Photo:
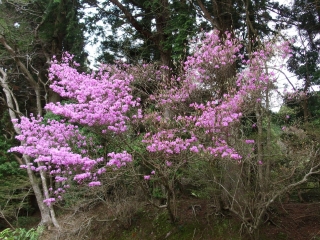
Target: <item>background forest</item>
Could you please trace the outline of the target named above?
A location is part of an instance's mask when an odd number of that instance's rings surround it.
[[[277,1],[235,0],[102,0],[98,1],[34,0],[0,0],[0,232],[0,239],[214,239],[320,239],[319,139],[320,127],[319,94],[320,0]],[[90,43],[97,47],[96,53],[85,51]]]

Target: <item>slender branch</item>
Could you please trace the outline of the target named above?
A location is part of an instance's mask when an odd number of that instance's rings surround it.
[[[10,228],[14,230],[15,229],[13,225],[8,221],[4,214],[2,210],[0,208],[0,217],[5,220],[5,221],[10,227]]]
[[[14,157],[20,165],[24,165],[23,160],[22,162],[22,158],[19,157],[15,154],[13,154]]]
[[[268,68],[276,70],[283,74],[286,79],[295,91],[296,91],[296,89],[293,84],[284,72],[278,68],[272,67],[273,66],[268,66]]]
[[[201,0],[197,0],[197,2],[200,8],[203,13],[202,16],[211,23],[213,27],[218,28],[216,29],[221,30],[214,19],[212,17],[208,10],[206,8]]]

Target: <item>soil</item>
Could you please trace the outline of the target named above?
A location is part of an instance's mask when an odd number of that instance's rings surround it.
[[[268,218],[261,229],[261,238],[265,239],[307,240],[320,240],[320,202],[314,203],[299,203],[295,202],[286,204],[280,203],[276,205],[268,214]],[[203,219],[207,218],[213,205],[209,205],[204,202],[195,201],[193,204],[192,201],[184,206],[194,206],[188,209],[185,208],[182,212],[185,220],[190,219],[188,220],[194,219],[196,214],[198,219]],[[222,218],[234,218],[233,224],[237,224],[236,217],[227,214]],[[242,239],[248,239],[245,235]]]
[[[275,210],[270,215],[271,220],[268,224],[263,230],[264,234],[272,239],[309,240],[320,239],[320,202],[316,203],[295,203],[279,204]]]
[[[268,217],[261,229],[261,238],[266,239],[307,240],[320,240],[320,202],[306,203],[292,202],[287,204],[279,203],[268,212]],[[188,200],[182,205],[186,206],[181,211],[184,221],[189,221],[196,218],[204,223],[205,219],[209,221],[208,214],[214,214],[213,208],[212,204],[208,204],[204,201],[194,200]],[[220,218],[230,218],[234,219],[233,224],[238,225],[242,223],[237,222],[236,217],[227,213]],[[242,239],[248,239],[245,235]]]

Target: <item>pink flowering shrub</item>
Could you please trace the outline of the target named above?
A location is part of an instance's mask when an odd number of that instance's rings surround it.
[[[147,115],[146,118],[154,118],[152,122],[163,127],[146,134],[144,142],[148,144],[147,149],[150,152],[159,152],[166,153],[166,158],[170,159],[171,155],[178,154],[182,151],[189,151],[197,154],[200,151],[209,153],[214,157],[228,157],[239,161],[241,157],[234,148],[228,142],[228,137],[231,132],[234,125],[239,122],[245,110],[254,107],[256,103],[263,97],[263,92],[274,83],[274,73],[265,71],[265,64],[274,54],[274,50],[270,44],[265,45],[264,50],[260,50],[253,52],[250,59],[244,61],[243,56],[238,54],[242,46],[227,33],[224,40],[220,39],[216,31],[210,34],[206,34],[200,45],[196,47],[194,55],[189,57],[185,63],[185,74],[174,81],[179,83],[176,88],[170,89],[165,95],[161,92],[156,96],[152,96],[151,100],[157,104],[163,106],[163,109],[169,108],[175,115],[170,121],[164,114],[164,111]],[[227,93],[223,93],[219,87],[214,85],[222,68],[224,72],[228,70],[223,68],[230,68],[236,61],[240,61],[246,66],[243,71],[232,77],[234,80],[234,84],[230,84]],[[174,107],[189,99],[194,91],[206,91],[211,88],[211,96],[205,102],[203,100],[192,102],[186,107],[184,112],[175,111]],[[189,138],[185,139],[181,139],[181,132],[189,133]],[[204,138],[203,135],[210,136],[211,141],[208,141],[208,137]],[[287,45],[284,45],[284,51],[287,52]]]
[[[99,175],[105,173],[107,166],[117,170],[132,161],[133,152],[107,153],[108,161],[103,156],[92,158],[89,149],[94,148],[73,123],[84,125],[99,130],[100,134],[112,133],[124,136],[133,123],[140,122],[147,130],[142,139],[149,156],[142,156],[144,165],[150,169],[149,175],[144,175],[143,180],[160,179],[171,196],[174,194],[173,186],[177,171],[191,160],[209,156],[210,160],[217,159],[228,159],[241,162],[244,157],[237,147],[236,142],[230,140],[235,133],[241,119],[247,110],[262,103],[265,91],[275,83],[274,74],[266,71],[266,63],[276,53],[272,44],[265,44],[264,48],[252,53],[247,61],[239,53],[241,45],[227,33],[225,39],[220,39],[217,31],[206,35],[200,45],[195,48],[195,53],[187,59],[184,65],[184,72],[179,76],[172,76],[170,80],[165,78],[170,70],[166,67],[157,68],[151,65],[143,65],[142,69],[137,67],[118,63],[121,69],[110,65],[102,65],[98,72],[90,74],[80,73],[73,67],[78,65],[72,61],[72,55],[66,54],[61,63],[54,59],[49,70],[49,77],[52,89],[63,97],[69,99],[69,103],[48,103],[45,108],[67,119],[68,123],[51,120],[44,124],[42,118],[22,118],[20,123],[15,123],[21,130],[21,134],[17,137],[21,142],[21,146],[10,149],[35,159],[30,167],[33,171],[44,171],[53,176],[62,187],[52,191],[52,198],[44,200],[51,203],[55,201],[54,196],[60,196],[68,186],[68,181],[73,180],[79,183],[87,182],[89,186],[100,186]],[[138,86],[149,95],[148,103],[154,105],[154,109],[143,115],[140,106],[140,99],[133,96],[134,86]],[[245,69],[237,73],[233,71],[236,61],[243,63]],[[280,48],[285,56],[290,52],[285,44]],[[255,144],[254,140],[241,139],[247,145]],[[202,96],[203,91],[207,93],[206,97]],[[144,88],[143,82],[148,82]]]
[[[173,88],[158,91],[149,98],[158,107],[151,113],[145,114],[144,119],[145,123],[151,124],[143,140],[150,155],[144,164],[156,172],[155,176],[146,175],[148,180],[158,178],[166,182],[165,187],[169,195],[174,195],[174,182],[177,178],[177,172],[184,166],[193,162],[208,159],[212,161],[221,159],[230,160],[240,163],[247,160],[251,161],[255,158],[253,147],[256,141],[249,139],[239,139],[238,132],[241,118],[262,104],[267,90],[273,88],[276,79],[274,72],[267,72],[266,64],[280,49],[280,54],[285,57],[290,52],[286,43],[275,48],[270,44],[265,44],[264,48],[252,53],[248,60],[239,54],[241,45],[227,33],[225,40],[220,39],[217,32],[206,34],[201,44],[195,48],[195,53],[187,59],[184,66],[185,74],[171,79]],[[243,70],[233,75],[223,74],[231,70],[236,61],[243,63]],[[261,165],[263,160],[257,159],[255,165]],[[196,92],[198,96],[194,97]]]
[[[51,88],[63,97],[71,99],[71,103],[61,104],[62,103],[52,104],[54,103],[47,104],[45,108],[60,116],[67,118],[70,122],[74,122],[100,129],[104,133],[109,132],[120,133],[126,131],[130,113],[132,118],[138,119],[142,117],[141,109],[138,108],[139,104],[139,99],[134,100],[129,85],[132,80],[132,76],[120,70],[113,66],[102,66],[99,72],[94,74],[80,74],[71,65],[76,65],[72,60],[72,56],[66,53],[62,63],[58,64],[56,60],[53,61],[49,71],[49,77],[52,81]],[[88,183],[89,186],[100,186],[98,176],[106,171],[106,167],[119,168],[132,161],[131,155],[125,151],[121,153],[108,153],[109,162],[101,156],[93,159],[89,156],[93,154],[86,149],[98,149],[98,146],[91,146],[93,143],[87,140],[79,131],[77,126],[53,120],[44,123],[42,118],[31,117],[30,119],[23,117],[20,122],[15,123],[21,130],[21,135],[16,137],[21,141],[21,146],[10,149],[29,156],[34,159],[32,165],[28,166],[20,166],[24,168],[30,167],[34,171],[43,171],[54,177],[55,181],[59,183],[60,190],[52,191],[53,196],[62,194],[68,186],[68,181],[73,180],[79,183]],[[130,111],[135,107],[135,112]]]

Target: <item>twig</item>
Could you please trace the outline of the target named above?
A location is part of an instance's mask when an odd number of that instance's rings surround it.
[[[1,219],[2,217],[5,221],[10,227],[10,228],[14,230],[15,228],[13,226],[7,219],[4,215],[1,209],[0,208],[0,213]]]
[[[192,239],[193,240],[195,236],[196,230],[196,229],[195,227]]]

